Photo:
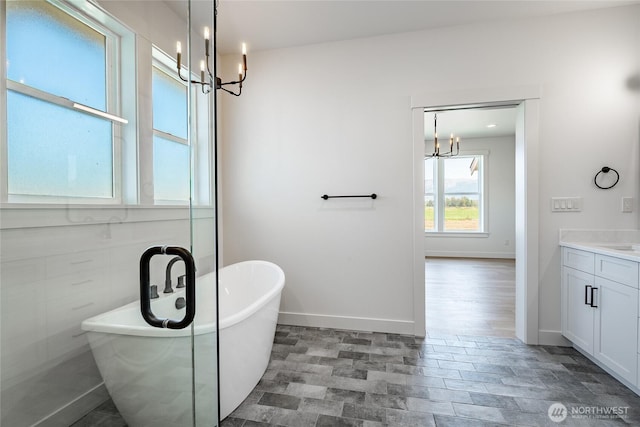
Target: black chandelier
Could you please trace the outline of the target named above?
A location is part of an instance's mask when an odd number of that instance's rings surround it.
[[[459,137],[456,137],[455,142],[455,153],[454,150],[454,135],[455,134],[451,133],[449,141],[449,151],[440,153],[440,143],[438,142],[437,127],[437,115],[438,114],[434,113],[434,152],[430,155],[426,155],[425,158],[453,157],[459,155],[460,139]]]
[[[176,45],[176,52],[177,74],[182,81],[200,85],[203,94],[207,94],[211,92],[215,82],[215,89],[220,89],[235,96],[241,96],[243,83],[246,79],[247,73],[246,43],[242,43],[242,62],[238,67],[238,79],[233,81],[223,82],[221,78],[213,75],[210,68],[210,32],[209,27],[204,27],[205,55],[205,59],[200,61],[200,80],[194,80],[183,77],[181,72],[182,68],[181,64],[182,48],[181,43],[178,41]],[[217,10],[218,2],[214,2],[214,23],[213,46],[214,55],[216,52],[216,46]],[[238,93],[224,87],[238,85]]]

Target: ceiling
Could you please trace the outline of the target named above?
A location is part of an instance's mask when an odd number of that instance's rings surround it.
[[[224,55],[239,52],[242,41],[247,43],[249,58],[252,51],[258,51],[423,30],[485,22],[545,16],[556,14],[635,4],[640,4],[640,0],[469,0],[301,0],[219,0],[217,39],[218,52]],[[511,135],[515,134],[515,109],[498,108],[449,111],[438,114],[438,134],[447,140],[450,133],[469,138]],[[206,18],[211,16],[212,0],[192,0],[192,12],[193,26],[197,28],[209,25]],[[186,20],[187,0],[164,0],[172,9]],[[433,141],[433,113],[425,113],[425,138]],[[491,123],[497,124],[495,128],[486,128]]]
[[[500,0],[496,1],[476,0],[441,1],[437,0],[345,0],[341,1],[323,0],[220,0],[218,11],[218,51],[223,54],[239,51],[242,42],[246,42],[250,51],[265,50],[406,32],[483,22],[541,16],[577,11],[634,4],[640,4],[640,0]],[[210,8],[211,0],[193,0],[192,5],[195,26],[206,26],[204,22],[198,22],[204,14],[198,13],[198,7]],[[168,0],[168,4],[179,14],[186,15],[186,0]]]
[[[516,111],[516,107],[504,107],[500,108],[480,108],[452,110],[437,112],[437,126],[438,140],[443,144],[448,143],[450,134],[454,133],[454,137],[459,137],[463,141],[470,138],[480,138],[504,136],[510,136],[515,135]],[[425,141],[433,141],[434,137],[434,112],[425,112]],[[488,127],[488,125],[496,125],[492,127]]]

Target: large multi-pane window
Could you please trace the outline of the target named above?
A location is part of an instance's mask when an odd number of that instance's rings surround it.
[[[112,69],[118,51],[117,38],[106,28],[62,2],[52,1],[7,1],[6,6],[7,133],[6,147],[7,176],[7,193],[10,200],[16,200],[68,198],[85,200],[94,199],[117,201],[119,194],[115,184],[118,164],[114,158],[116,134],[113,117],[118,118],[117,103],[116,76]]]
[[[95,203],[160,205],[194,203],[205,206],[211,204],[211,156],[209,142],[212,131],[210,122],[213,94],[203,94],[198,85],[189,85],[177,77],[175,59],[154,47],[151,55],[136,46],[134,33],[89,0],[40,0],[36,1],[10,0],[0,5],[5,11],[5,47],[6,85],[0,85],[7,95],[0,102],[6,102],[6,129],[0,129],[1,175],[0,202],[71,204]],[[151,81],[151,102],[147,102],[146,85],[138,87],[136,81]],[[143,60],[153,60],[152,67],[139,63]]]
[[[158,60],[157,59],[153,69],[152,89],[153,93],[153,160],[154,198],[156,203],[179,202],[187,202],[190,197],[189,173],[190,169],[190,155],[188,135],[188,108],[187,85]],[[163,55],[156,52],[156,57]]]
[[[425,159],[425,232],[484,232],[484,171],[485,155],[465,156],[467,155],[448,158],[435,158]]]

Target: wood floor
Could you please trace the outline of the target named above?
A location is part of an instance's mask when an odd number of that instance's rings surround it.
[[[426,327],[429,332],[435,331],[455,335],[465,335],[511,337],[515,337],[515,261],[507,259],[429,258],[425,258],[426,297]]]

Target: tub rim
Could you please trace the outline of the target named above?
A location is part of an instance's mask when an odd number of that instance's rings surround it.
[[[284,271],[276,264],[268,261],[258,260],[250,260],[235,263],[224,267],[219,271],[223,272],[225,268],[238,267],[247,264],[267,265],[270,267],[274,267],[277,274],[275,286],[274,286],[267,292],[255,301],[238,312],[219,320],[220,324],[220,330],[225,329],[242,321],[256,312],[262,307],[266,305],[275,295],[281,292],[284,287],[285,281]]]
[[[132,325],[110,324],[105,322],[104,318],[120,311],[135,309],[139,313],[140,301],[136,300],[132,302],[88,318],[81,322],[81,330],[89,332],[96,332],[108,334],[144,337],[189,337],[193,329],[193,335],[198,335],[215,332],[215,321],[208,323],[195,325],[192,323],[189,327],[182,329],[170,329],[156,328],[146,324],[142,325]],[[217,272],[221,281],[225,269],[237,268],[246,265],[266,265],[275,270],[276,274],[276,280],[272,287],[255,301],[238,312],[219,320],[220,326],[220,331],[230,327],[246,319],[255,313],[281,292],[284,287],[285,281],[284,273],[281,267],[273,262],[261,260],[247,260],[224,266]],[[184,290],[161,296],[161,298],[179,297]],[[199,277],[205,277],[212,272]]]

